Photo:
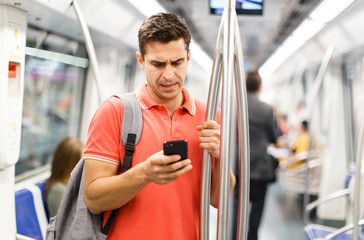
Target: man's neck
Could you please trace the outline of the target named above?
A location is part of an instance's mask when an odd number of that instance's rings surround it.
[[[168,101],[164,104],[163,104],[166,108],[168,112],[171,119],[172,119],[173,115],[177,110],[177,109],[183,105],[184,101],[184,96],[182,92],[181,92],[179,96],[175,100],[171,101]]]
[[[185,100],[183,99],[185,98],[183,92],[181,91],[178,96],[174,99],[170,100],[166,100],[164,101],[157,96],[156,96],[151,92],[149,90],[147,85],[147,90],[150,95],[155,102],[157,103],[165,106],[171,119],[173,115],[178,108],[182,106]]]

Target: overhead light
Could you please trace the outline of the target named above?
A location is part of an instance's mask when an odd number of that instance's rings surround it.
[[[265,62],[260,68],[259,72],[263,78],[268,77],[287,59],[297,50],[326,26],[326,24],[334,19],[339,15],[356,0],[324,0],[309,16],[307,19],[302,22],[299,26]]]
[[[291,54],[301,47],[305,42],[305,41],[299,38],[299,34],[295,35],[290,35],[282,44],[267,60],[259,69],[259,73],[263,79],[267,79],[270,75],[272,73],[287,59],[291,56]]]
[[[340,1],[334,0],[325,0],[311,13],[309,17],[313,20],[317,22],[323,23],[327,23],[331,21],[337,17],[340,14],[356,0],[338,0]]]
[[[259,70],[260,75],[264,78],[268,77],[274,71],[287,59],[297,50],[304,45],[306,41],[310,39],[320,31],[324,26],[324,24],[318,23],[313,21],[309,19],[306,19],[280,46],[269,58],[261,67]]]
[[[148,17],[154,14],[162,12],[167,12],[166,9],[161,6],[157,1],[153,0],[128,0],[128,2],[132,5],[141,13],[145,16]]]
[[[305,19],[302,24],[291,34],[296,40],[301,41],[306,41],[310,39],[320,31],[324,26],[324,24],[308,19]]]

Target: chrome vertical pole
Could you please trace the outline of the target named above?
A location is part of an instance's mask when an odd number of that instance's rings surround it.
[[[249,199],[250,177],[250,157],[249,134],[248,116],[247,95],[245,77],[243,69],[244,64],[238,25],[236,18],[235,43],[235,81],[238,112],[238,121],[239,155],[239,207],[238,216],[237,239],[247,239],[248,228],[247,230],[249,210]]]
[[[210,155],[207,150],[204,150],[203,161],[203,174],[202,189],[201,212],[201,239],[205,240],[209,240],[209,221],[210,213],[209,215],[210,198],[211,178],[212,160]],[[217,54],[214,61],[213,68],[213,72],[210,84],[209,94],[208,101],[207,109],[206,120],[216,120],[216,110],[218,95],[218,91],[220,87],[218,76],[221,74],[221,70],[222,66],[221,61],[221,54]]]
[[[223,26],[223,21],[220,25],[215,52],[210,83],[208,100],[207,107],[206,120],[215,120],[216,118],[217,103],[219,94],[220,84],[220,79],[222,68],[222,42],[223,38],[221,33]],[[203,161],[203,173],[202,186],[201,209],[201,240],[209,240],[209,212],[210,200],[211,178],[212,160],[210,155],[207,150],[204,150]]]
[[[94,75],[94,78],[98,94],[99,102],[100,104],[104,98],[102,97],[103,93],[101,88],[99,66],[95,50],[89,30],[77,0],[73,0],[72,4],[76,13],[83,35],[87,51],[88,54],[90,59],[91,69]]]
[[[360,212],[360,205],[361,201],[360,197],[361,183],[361,164],[363,160],[363,156],[364,136],[364,115],[362,111],[361,118],[359,118],[360,123],[359,124],[359,129],[358,140],[356,148],[356,166],[354,182],[354,197],[353,218],[353,240],[358,240],[359,238],[359,224],[360,214],[364,214]]]
[[[237,94],[239,143],[240,186],[239,209],[239,239],[246,239],[247,235],[247,222],[249,198],[249,154],[247,106],[246,96],[245,79],[243,69],[243,58],[241,45],[235,8],[235,1],[230,0],[226,0],[215,51],[214,61],[211,79],[206,120],[214,120],[216,117],[217,102],[221,79],[222,83],[222,117],[221,130],[220,165],[219,207],[218,222],[218,239],[221,240],[227,239],[229,190],[230,190],[230,159],[234,156],[229,150],[230,141],[231,127],[229,116],[232,114],[232,103],[233,79],[235,76],[236,94]],[[201,240],[209,240],[209,210],[210,196],[211,174],[211,158],[208,152],[204,150],[201,210]]]
[[[223,240],[227,239],[228,211],[230,180],[230,160],[233,155],[229,150],[231,128],[230,119],[232,108],[231,99],[233,86],[234,68],[234,37],[235,23],[234,19],[235,7],[235,1],[230,0],[225,2],[225,7],[222,18],[223,18],[226,24],[224,27],[224,32],[223,53],[225,53],[223,57],[222,98],[222,110],[221,135],[220,166],[220,189],[219,200],[218,223],[218,239]]]

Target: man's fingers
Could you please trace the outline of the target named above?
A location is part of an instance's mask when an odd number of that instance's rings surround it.
[[[208,129],[205,129],[200,132],[200,137],[219,137],[220,135],[220,131],[216,129],[212,130]]]
[[[220,126],[217,122],[212,120],[207,120],[209,121],[205,121],[202,125],[202,127],[201,125],[202,129],[219,129],[220,127]]]
[[[164,166],[177,161],[181,159],[180,155],[164,155],[164,154],[163,150],[154,154],[151,158],[152,163],[155,164]]]
[[[193,168],[189,159],[188,159],[172,164],[168,165],[164,167],[164,172],[159,175],[155,182],[159,184],[166,184],[176,179],[182,175],[189,171]]]

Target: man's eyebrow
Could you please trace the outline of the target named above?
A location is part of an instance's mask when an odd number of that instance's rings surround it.
[[[151,60],[150,62],[153,64],[164,64],[167,62],[165,61]],[[186,57],[182,57],[178,59],[170,62],[175,63],[176,63],[184,60],[185,58]]]
[[[181,58],[180,58],[176,60],[172,61],[172,63],[174,63],[182,61],[186,58],[183,57]]]
[[[156,60],[151,60],[150,62],[153,64],[164,64],[167,62],[164,62]]]

